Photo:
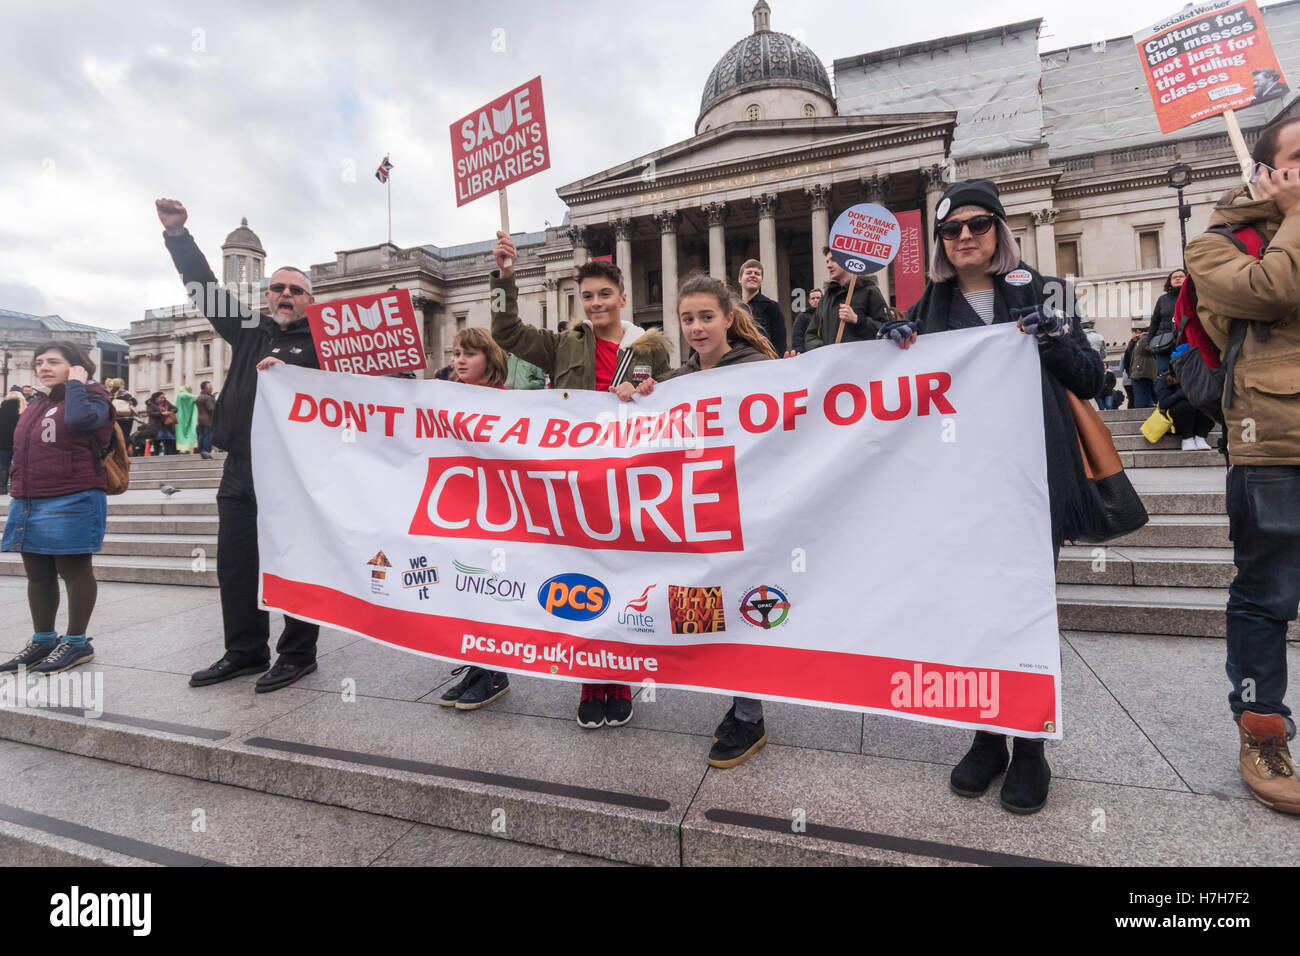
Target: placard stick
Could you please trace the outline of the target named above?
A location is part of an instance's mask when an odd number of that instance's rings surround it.
[[[845,303],[851,310],[851,303],[855,288],[857,275],[851,276]],[[840,344],[845,326],[845,322],[841,319],[836,337],[835,344]]]
[[[1229,138],[1238,159],[1242,171],[1243,179],[1247,184],[1252,199],[1262,198],[1255,184],[1249,181],[1253,172],[1254,163],[1251,157],[1235,114],[1234,110],[1227,110],[1222,115],[1226,125]]]
[[[498,191],[501,223],[501,231],[510,236],[509,214],[506,190],[505,186]],[[511,267],[513,263],[512,259],[507,258],[504,263],[506,268]]]

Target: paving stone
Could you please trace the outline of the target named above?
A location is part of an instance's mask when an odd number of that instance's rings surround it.
[[[378,859],[371,866],[562,866],[620,866],[624,864],[589,856],[528,845],[493,837],[422,825],[413,825],[408,833],[401,838]]]

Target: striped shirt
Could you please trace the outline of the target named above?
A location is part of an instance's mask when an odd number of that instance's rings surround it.
[[[994,288],[977,292],[965,292],[961,293],[973,310],[986,325],[992,324],[995,316]]]

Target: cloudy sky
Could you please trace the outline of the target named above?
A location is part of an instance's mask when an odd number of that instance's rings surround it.
[[[178,197],[190,211],[189,228],[218,271],[219,245],[245,215],[275,265],[331,262],[336,251],[384,241],[387,227],[384,189],[372,175],[386,152],[393,161],[393,240],[401,247],[431,242],[443,246],[492,238],[498,206],[490,197],[456,209],[450,163],[449,123],[537,74],[543,78],[553,168],[510,189],[512,227],[518,232],[560,222],[565,212],[555,188],[691,136],[703,82],[722,53],[752,29],[751,0],[658,0],[654,3],[388,0],[384,2],[183,2],[23,4],[0,0],[0,127],[5,133],[0,163],[0,307],[122,329],[150,308],[181,301],[181,286],[162,245],[153,199]],[[773,29],[799,36],[829,66],[835,58],[1041,16],[1045,21],[1042,50],[1126,35],[1179,9],[1168,0],[1039,0],[911,0],[907,3],[771,0]]]

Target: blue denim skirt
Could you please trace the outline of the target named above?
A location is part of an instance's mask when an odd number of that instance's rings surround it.
[[[100,552],[105,532],[107,505],[105,491],[90,489],[78,493],[48,498],[13,498],[10,502],[0,550],[52,555],[71,554],[91,554]]]

